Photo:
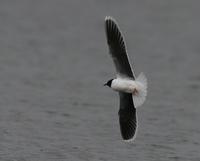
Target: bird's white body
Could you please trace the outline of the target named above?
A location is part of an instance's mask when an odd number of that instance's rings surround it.
[[[115,79],[113,79],[111,86],[112,89],[116,91],[128,93],[132,93],[133,97],[134,103],[136,107],[141,106],[144,102],[146,98],[147,92],[147,80],[144,74],[142,72],[136,79],[136,80],[125,78],[119,77]]]
[[[143,85],[139,82],[136,82],[136,81],[129,79],[117,78],[113,80],[112,83],[111,88],[115,90],[120,92],[131,93],[135,93],[135,89],[136,90],[140,87],[138,86],[142,86]]]

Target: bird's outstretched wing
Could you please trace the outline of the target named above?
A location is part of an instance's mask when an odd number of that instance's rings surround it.
[[[135,79],[134,75],[132,71],[131,66],[129,63],[128,56],[126,50],[125,42],[121,32],[120,31],[119,27],[118,27],[116,22],[113,18],[108,16],[108,17],[105,18],[105,29],[106,33],[107,41],[109,48],[110,53],[113,59],[117,72],[117,73],[119,76],[123,76]]]
[[[135,108],[133,103],[132,94],[125,93],[121,92],[119,92],[120,100],[120,102],[119,117],[120,128],[122,137],[125,141],[129,141],[133,140],[135,135],[136,135],[137,125],[137,119],[136,108]]]
[[[106,17],[105,20],[105,29],[107,38],[107,42],[109,47],[109,50],[114,62],[117,72],[118,75],[128,77],[134,79],[135,79],[135,77],[130,65],[129,62],[124,39],[116,22],[112,17]],[[120,128],[122,136],[123,139],[128,141],[133,139],[136,133],[137,125],[137,121],[136,108],[135,108],[133,103],[132,94],[124,93],[119,91],[120,101],[119,118]]]

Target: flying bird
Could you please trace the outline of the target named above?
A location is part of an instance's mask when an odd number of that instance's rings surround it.
[[[116,21],[116,20],[109,16],[108,15],[105,19],[105,30],[107,39],[107,43],[109,48],[109,52],[113,60],[116,70],[116,78],[111,79],[104,84],[104,86],[107,86],[111,88],[119,93],[120,103],[120,108],[118,113],[119,117],[119,121],[121,134],[124,141],[131,141],[135,139],[137,128],[137,119],[136,108],[142,105],[144,102],[146,98],[147,92],[147,80],[144,74],[140,73],[138,77],[135,77],[135,76],[131,67],[126,49],[125,41]]]

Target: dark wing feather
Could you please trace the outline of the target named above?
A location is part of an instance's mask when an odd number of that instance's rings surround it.
[[[132,94],[125,93],[121,92],[119,92],[120,98],[120,109],[118,115],[119,113],[119,120],[121,133],[122,137],[124,140],[128,140],[133,139],[136,133],[137,125],[136,108],[134,106],[132,98]]]
[[[113,18],[109,17],[106,17],[105,22],[105,29],[107,38],[107,42],[109,46],[109,50],[112,57],[118,74],[124,76],[129,77],[135,79],[135,78],[130,65],[129,62],[126,50],[126,48],[124,40],[122,34],[119,29],[116,22]]]

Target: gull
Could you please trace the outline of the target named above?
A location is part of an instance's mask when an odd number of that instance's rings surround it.
[[[108,86],[119,93],[120,104],[120,108],[118,113],[119,117],[120,130],[123,140],[128,142],[134,140],[136,135],[137,129],[137,119],[136,108],[142,105],[146,99],[147,91],[147,80],[144,74],[140,73],[138,77],[135,76],[131,67],[126,49],[125,41],[121,32],[115,19],[109,16],[106,16],[105,21],[105,29],[108,47],[109,47],[109,52],[113,60],[116,70],[116,78],[111,79],[104,84],[104,86]]]

